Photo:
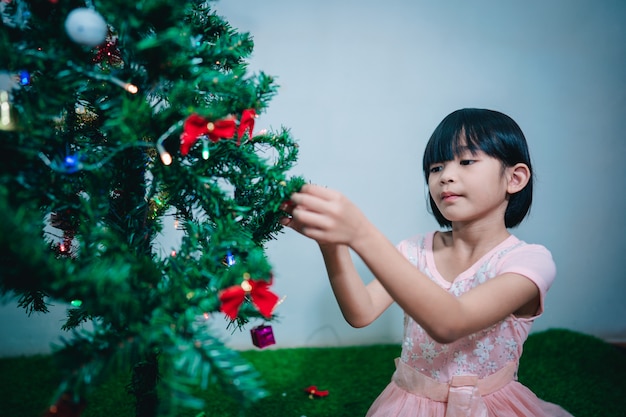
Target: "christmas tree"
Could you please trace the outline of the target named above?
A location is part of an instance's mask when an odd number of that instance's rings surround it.
[[[263,246],[280,232],[281,204],[304,183],[302,178],[287,176],[297,159],[297,146],[288,130],[256,132],[254,124],[278,89],[272,76],[249,73],[246,61],[254,46],[250,35],[239,33],[213,11],[208,1],[140,0],[136,1],[0,0],[0,211],[0,293],[14,295],[26,312],[45,312],[49,302],[72,304],[64,328],[69,333],[55,353],[65,378],[46,415],[55,416],[80,415],[86,393],[120,369],[132,370],[128,391],[136,398],[136,416],[172,415],[182,408],[203,408],[193,392],[215,382],[246,403],[267,395],[255,370],[216,336],[215,326],[242,328],[252,317],[272,321],[280,298],[271,291],[272,269]],[[155,241],[169,216],[174,216],[183,234],[181,245],[165,255],[155,249]]]

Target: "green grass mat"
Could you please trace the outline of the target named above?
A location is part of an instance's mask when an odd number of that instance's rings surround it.
[[[372,346],[324,348],[305,348],[244,351],[242,355],[249,360],[262,375],[271,395],[255,404],[244,416],[249,417],[353,417],[364,416],[370,404],[388,383],[394,370],[393,359],[400,354],[400,346],[376,345]],[[519,372],[519,380],[533,390],[539,397],[562,405],[577,417],[626,417],[626,353],[596,338],[565,330],[550,330],[532,334],[525,345]],[[40,417],[52,399],[58,377],[49,356],[32,356],[28,357],[0,359],[0,393],[1,415],[15,417]],[[88,405],[81,417],[132,417],[134,413],[132,398],[124,391],[129,375],[121,375],[103,384],[87,401]],[[240,417],[238,404],[222,393],[219,387],[214,386],[200,395],[206,400],[205,416]],[[327,397],[311,400],[303,390],[312,384],[330,392]],[[197,412],[186,411],[181,413],[181,417],[195,416]]]

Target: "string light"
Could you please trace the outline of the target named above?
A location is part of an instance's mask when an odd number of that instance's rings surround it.
[[[64,158],[64,162],[65,170],[68,173],[74,173],[78,171],[82,168],[82,165],[78,156],[74,155],[68,155]]]
[[[231,266],[235,264],[236,262],[235,256],[231,253],[233,252],[228,251],[225,257],[225,259],[224,261],[227,266]]]
[[[91,78],[98,80],[107,81],[119,86],[128,92],[132,94],[138,93],[139,89],[135,84],[129,83],[123,81],[113,76],[85,70],[81,66],[75,65],[70,61],[69,64],[73,66],[76,70],[76,71],[84,74]]]
[[[161,135],[156,142],[156,148],[159,153],[162,163],[167,166],[172,163],[172,157],[170,153],[166,151],[163,145],[164,142],[171,134],[182,126],[185,121],[182,120],[171,126],[168,130]]]
[[[25,70],[21,70],[20,72],[19,70],[19,76],[20,84],[23,86],[29,85],[31,81],[31,77],[29,72]]]
[[[0,124],[3,126],[7,126],[11,122],[10,113],[10,104],[8,100],[8,93],[5,91],[0,91]]]
[[[161,160],[164,165],[168,166],[173,162],[172,157],[170,153],[166,151],[161,142],[157,142],[156,144],[156,148],[159,153]]]
[[[135,84],[127,83],[115,77],[111,76],[109,80],[113,83],[121,87],[131,94],[135,94],[138,92],[138,88]]]
[[[202,157],[204,160],[208,160],[210,154],[209,151],[209,142],[207,138],[206,137],[202,137],[203,145],[202,153]]]
[[[0,130],[15,130],[17,127],[17,122],[16,118],[15,111],[9,100],[9,95],[7,91],[1,90],[0,93]]]
[[[90,171],[102,168],[107,163],[117,154],[125,149],[135,147],[152,147],[152,143],[140,142],[133,143],[124,143],[114,150],[111,150],[110,154],[98,161],[92,164],[88,164],[83,161],[80,154],[69,154],[59,159],[52,160],[42,152],[38,153],[39,158],[43,161],[46,166],[55,171],[68,174],[69,173],[74,173],[78,171]]]

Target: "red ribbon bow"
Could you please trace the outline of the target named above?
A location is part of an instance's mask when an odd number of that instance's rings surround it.
[[[183,156],[187,155],[190,149],[196,142],[200,136],[207,136],[212,142],[216,142],[222,138],[231,138],[235,132],[235,120],[231,118],[215,121],[210,121],[196,114],[192,114],[184,121],[184,130],[180,137],[181,141],[180,151]]]
[[[237,145],[239,145],[242,137],[248,131],[249,136],[251,139],[254,126],[256,115],[255,109],[247,109],[242,112],[242,116],[240,122],[237,133],[238,137],[237,141]]]
[[[212,142],[216,142],[222,139],[232,138],[237,131],[237,145],[239,145],[242,137],[247,131],[251,138],[256,116],[255,109],[245,109],[242,113],[238,128],[234,117],[229,117],[221,120],[213,121],[204,118],[195,113],[190,115],[185,121],[183,127],[183,132],[180,137],[181,142],[180,149],[182,155],[186,156],[191,148],[201,136],[207,136]]]
[[[233,320],[237,318],[239,310],[247,295],[249,295],[253,304],[264,317],[270,318],[275,307],[279,301],[279,297],[275,294],[271,292],[268,288],[271,283],[263,280],[253,280],[245,277],[241,284],[230,287],[221,292],[219,298],[222,304],[220,310]]]
[[[309,394],[309,398],[312,399],[315,397],[324,397],[329,395],[329,391],[327,390],[318,390],[317,386],[310,386],[306,388],[303,390]]]

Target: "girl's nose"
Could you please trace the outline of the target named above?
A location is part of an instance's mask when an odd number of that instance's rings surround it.
[[[440,177],[440,183],[445,184],[445,183],[454,182],[454,171],[449,165],[443,167],[442,170]]]

